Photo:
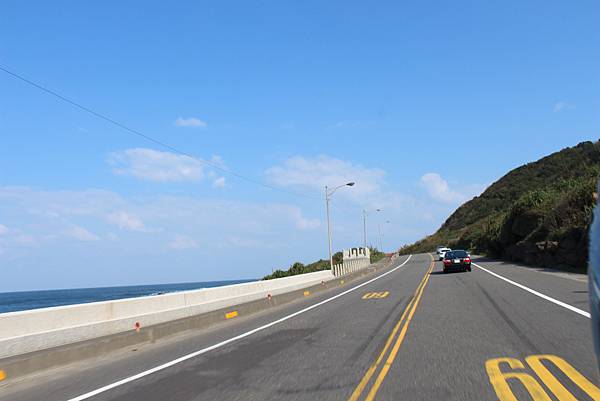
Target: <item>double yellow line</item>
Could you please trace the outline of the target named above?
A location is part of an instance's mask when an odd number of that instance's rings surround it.
[[[410,323],[421,298],[426,285],[429,279],[430,273],[433,270],[434,264],[433,256],[429,255],[432,259],[429,268],[417,288],[413,297],[405,309],[399,320],[392,331],[383,349],[376,360],[369,368],[353,392],[348,401],[356,401],[360,399],[371,379],[379,368],[395,338],[397,338],[393,346],[379,372],[373,384],[367,394],[365,401],[372,401],[376,395],[388,372],[396,357],[402,343],[405,337]]]

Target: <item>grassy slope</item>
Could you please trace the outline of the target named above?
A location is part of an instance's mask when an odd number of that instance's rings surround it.
[[[319,271],[322,270],[329,270],[330,268],[329,260],[320,260],[307,265],[297,262],[291,265],[289,269],[285,270],[277,269],[270,275],[265,276],[262,280],[267,280],[272,279]],[[371,248],[371,263],[374,263],[384,258],[386,254],[379,251],[375,248]],[[338,252],[333,255],[333,263],[335,264],[342,263],[343,259],[342,252]]]
[[[587,262],[587,231],[591,218],[597,181],[600,176],[600,143],[585,142],[571,148],[567,148],[534,162],[515,169],[490,186],[484,193],[460,206],[446,221],[436,233],[402,249],[402,253],[430,251],[438,245],[447,245],[493,256],[533,264],[560,267],[573,270],[584,270]]]

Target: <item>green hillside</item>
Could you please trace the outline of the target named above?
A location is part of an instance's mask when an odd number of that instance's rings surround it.
[[[321,259],[317,261],[306,265],[300,262],[293,263],[287,270],[277,269],[271,274],[262,278],[266,280],[285,277],[300,274],[309,273],[324,270],[330,270],[330,261]],[[387,255],[375,248],[370,248],[370,259],[371,263],[375,263],[384,258]],[[334,265],[343,262],[343,256],[342,252],[337,252],[332,255]]]
[[[571,270],[585,271],[587,260],[587,234],[595,201],[596,185],[600,176],[600,142],[583,142],[574,147],[567,148],[536,161],[514,169],[489,187],[485,192],[462,205],[450,216],[436,233],[401,249],[403,254],[430,251],[439,245],[468,249],[473,252],[534,265],[549,266]]]

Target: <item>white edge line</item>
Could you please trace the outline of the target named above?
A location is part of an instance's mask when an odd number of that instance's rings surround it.
[[[81,401],[120,386],[157,372],[221,347],[283,322],[334,300],[388,275],[402,267],[411,259],[412,255],[409,255],[407,259],[401,264],[391,270],[365,282],[349,289],[341,293],[276,320],[213,345],[194,352],[137,374],[123,379],[92,391],[68,400],[69,401]]]
[[[585,317],[589,318],[591,317],[590,313],[563,302],[541,293],[523,285],[506,278],[483,267],[475,263],[472,264],[490,274],[505,281],[537,296],[572,311],[581,315]]]

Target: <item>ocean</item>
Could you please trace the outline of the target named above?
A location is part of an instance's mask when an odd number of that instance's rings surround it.
[[[108,287],[52,290],[25,291],[0,293],[0,313],[28,310],[56,306],[129,298],[148,296],[174,292],[216,287],[254,281],[256,280],[230,280],[226,281],[216,281],[187,283]]]

